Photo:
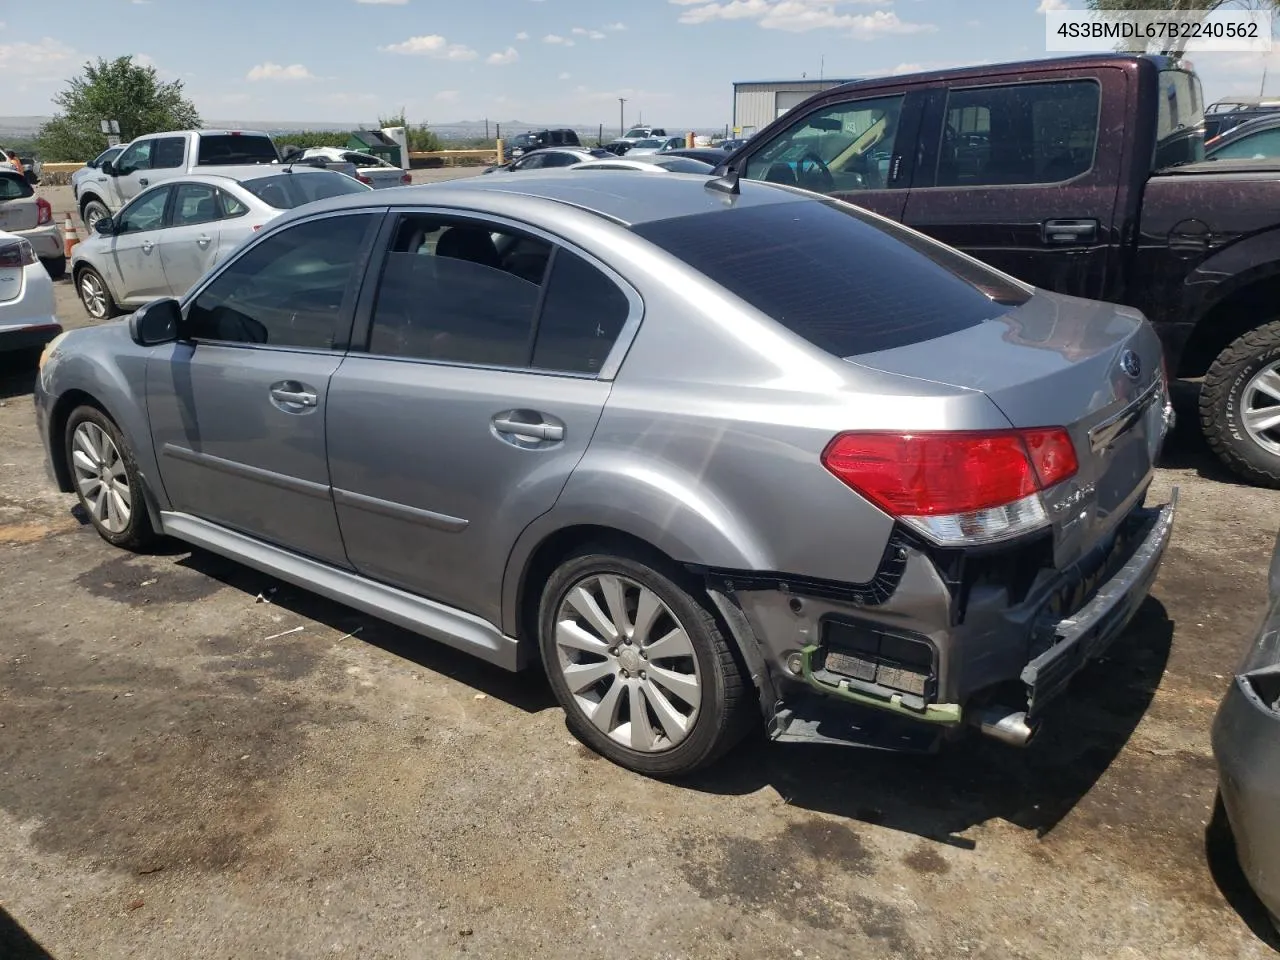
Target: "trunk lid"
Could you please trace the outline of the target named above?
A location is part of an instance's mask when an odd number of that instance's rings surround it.
[[[403,171],[398,168],[387,168],[378,167],[374,168],[359,168],[359,173],[369,179],[374,188],[386,188],[400,185]]]
[[[22,267],[10,267],[0,266],[0,303],[5,303],[13,301],[19,298],[22,292],[24,283],[24,273]],[[0,247],[4,241],[0,238]]]
[[[17,197],[9,199],[0,199],[0,231],[6,231],[13,232],[34,229],[38,224],[38,210],[35,195],[24,197]]]
[[[1075,476],[1043,493],[1055,534],[1055,559],[1060,567],[1073,562],[1105,539],[1146,492],[1166,428],[1165,411],[1167,400],[1159,340],[1139,312],[1124,307],[1038,291],[1034,297],[1003,316],[942,337],[849,358],[851,362],[874,369],[979,391],[987,395],[1015,428],[1064,426],[1071,435],[1080,467]]]

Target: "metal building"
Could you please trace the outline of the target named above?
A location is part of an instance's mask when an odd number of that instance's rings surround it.
[[[734,97],[733,126],[741,136],[749,136],[806,99],[813,94],[852,81],[848,79],[763,80],[734,82]]]

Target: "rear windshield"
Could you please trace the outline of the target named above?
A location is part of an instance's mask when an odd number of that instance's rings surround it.
[[[1159,87],[1157,105],[1157,142],[1152,168],[1159,169],[1204,160],[1205,114],[1199,78],[1194,73],[1173,69],[1160,71],[1158,75]]]
[[[32,197],[34,190],[23,174],[0,172],[0,201]]]
[[[313,173],[286,173],[244,181],[241,186],[267,205],[279,209],[291,209],[306,203],[337,196],[368,191],[369,187],[350,177],[335,171],[320,171]]]
[[[902,346],[951,334],[1008,313],[1008,304],[1027,301],[1031,291],[941,245],[860,213],[855,207],[816,200],[801,200],[680,217],[637,225],[633,231],[673,255],[816,346],[841,358]]]
[[[674,173],[707,174],[711,173],[714,169],[712,165],[696,159],[685,157],[676,157],[672,158],[662,158],[654,164]]]
[[[197,164],[202,165],[233,165],[277,162],[279,157],[273,142],[269,137],[258,135],[215,134],[201,136]]]

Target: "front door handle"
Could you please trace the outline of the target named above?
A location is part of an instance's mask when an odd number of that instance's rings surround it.
[[[538,442],[555,442],[562,441],[564,437],[564,428],[562,424],[550,422],[545,418],[529,419],[517,418],[517,412],[513,412],[497,415],[492,422],[496,432],[522,440]]]
[[[1098,237],[1099,223],[1096,219],[1056,219],[1045,221],[1042,227],[1042,238],[1045,243],[1058,245],[1094,242]]]
[[[197,244],[202,248],[207,247],[211,240],[210,236],[202,235],[196,239]]]
[[[153,242],[149,240],[144,240],[141,247],[144,253],[149,254],[152,250],[154,246]]]
[[[149,179],[144,177],[139,179],[139,183],[141,187],[147,187],[149,184]]]
[[[318,402],[317,393],[301,384],[291,381],[286,381],[273,385],[270,389],[270,398],[278,404],[289,405],[297,407],[315,407]]]

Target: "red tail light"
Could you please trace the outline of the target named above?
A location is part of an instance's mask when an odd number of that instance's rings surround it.
[[[403,185],[408,185],[412,183],[412,179],[411,175],[407,171],[401,175],[400,182]]]
[[[35,264],[37,260],[34,250],[30,243],[23,238],[18,240],[0,244],[0,268],[20,268]]]
[[[37,225],[44,225],[52,222],[53,214],[51,205],[45,198],[37,197],[36,202],[38,213]]]
[[[372,179],[367,176],[363,175],[357,174],[356,179],[362,183],[368,185],[372,185]]]
[[[848,433],[837,436],[824,451],[821,461],[832,474],[894,517],[905,520],[937,540],[947,543],[1001,539],[1045,525],[1049,520],[1037,495],[1040,491],[1070,478],[1079,468],[1071,438],[1063,428],[1038,429],[983,432],[939,432],[914,434]]]

